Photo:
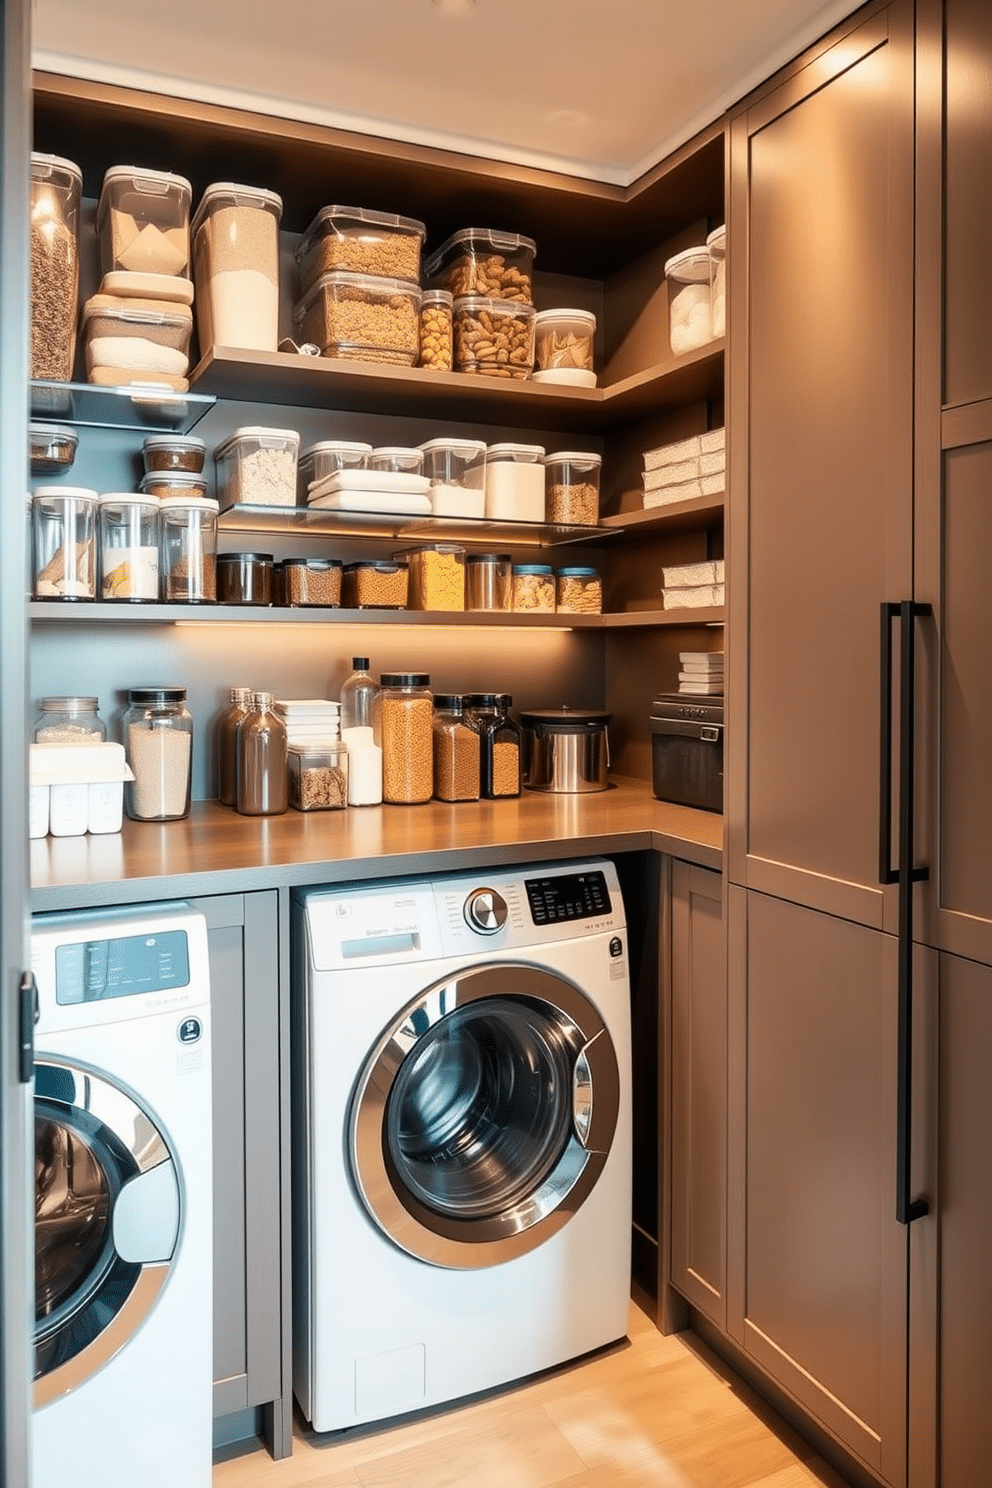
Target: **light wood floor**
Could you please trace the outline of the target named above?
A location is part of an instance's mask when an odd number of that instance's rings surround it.
[[[261,1447],[214,1465],[213,1488],[547,1488],[837,1488],[848,1485],[692,1335],[661,1337],[645,1314],[632,1302],[628,1342],[577,1364],[551,1371],[527,1383],[387,1428],[340,1435],[317,1436],[297,1416],[292,1457],[276,1464]]]

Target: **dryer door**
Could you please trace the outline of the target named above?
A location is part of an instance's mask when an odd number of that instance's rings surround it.
[[[617,1058],[604,1021],[583,991],[562,977],[530,966],[507,962],[471,969],[428,989],[401,1013],[370,1054],[354,1092],[350,1125],[352,1171],[367,1209],[381,1230],[405,1251],[437,1266],[482,1269],[535,1249],[566,1223],[587,1197],[607,1161],[617,1123],[620,1096]]]
[[[36,1408],[77,1388],[123,1348],[151,1311],[168,1276],[180,1228],[180,1192],[175,1161],[158,1125],[130,1094],[96,1071],[39,1053],[35,1077],[35,1258],[36,1296],[34,1404]]]

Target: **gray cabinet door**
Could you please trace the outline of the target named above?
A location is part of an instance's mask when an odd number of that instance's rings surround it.
[[[912,580],[913,300],[913,44],[911,7],[898,3],[873,15],[753,103],[733,123],[730,231],[734,282],[730,344],[731,502],[729,520],[733,656],[728,737],[738,740],[729,764],[728,848],[731,880],[879,927],[894,928],[895,898],[879,886],[879,603],[910,597]]]
[[[731,1092],[731,1164],[743,1180],[730,1210],[728,1328],[741,1345],[850,1451],[890,1484],[906,1481],[908,1230],[896,1221],[896,938],[867,927],[750,891],[730,890],[730,959],[747,971],[731,985],[731,1020],[746,1040]]]

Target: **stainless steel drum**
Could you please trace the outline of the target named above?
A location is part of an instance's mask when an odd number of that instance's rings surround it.
[[[521,711],[519,718],[524,731],[524,784],[531,789],[550,792],[577,793],[606,790],[608,784],[609,748],[607,728],[612,714],[599,711],[564,708]]]

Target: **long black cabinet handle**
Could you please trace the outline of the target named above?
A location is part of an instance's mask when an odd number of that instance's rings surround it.
[[[880,679],[881,689],[879,715],[880,725],[879,806],[879,883],[888,884],[898,881],[899,869],[891,863],[892,822],[892,748],[893,626],[900,613],[900,604],[895,602],[882,602],[880,606]]]
[[[911,1197],[912,1167],[911,1132],[912,1126],[913,884],[929,878],[928,867],[914,863],[915,747],[915,620],[932,615],[932,606],[906,599],[897,604],[882,604],[882,767],[880,784],[884,797],[880,814],[880,871],[881,882],[898,882],[897,1118],[896,1219],[905,1226],[928,1213],[928,1200]],[[899,768],[897,870],[890,876],[891,817],[884,819],[891,810],[891,760],[892,624],[897,615],[900,623]]]

